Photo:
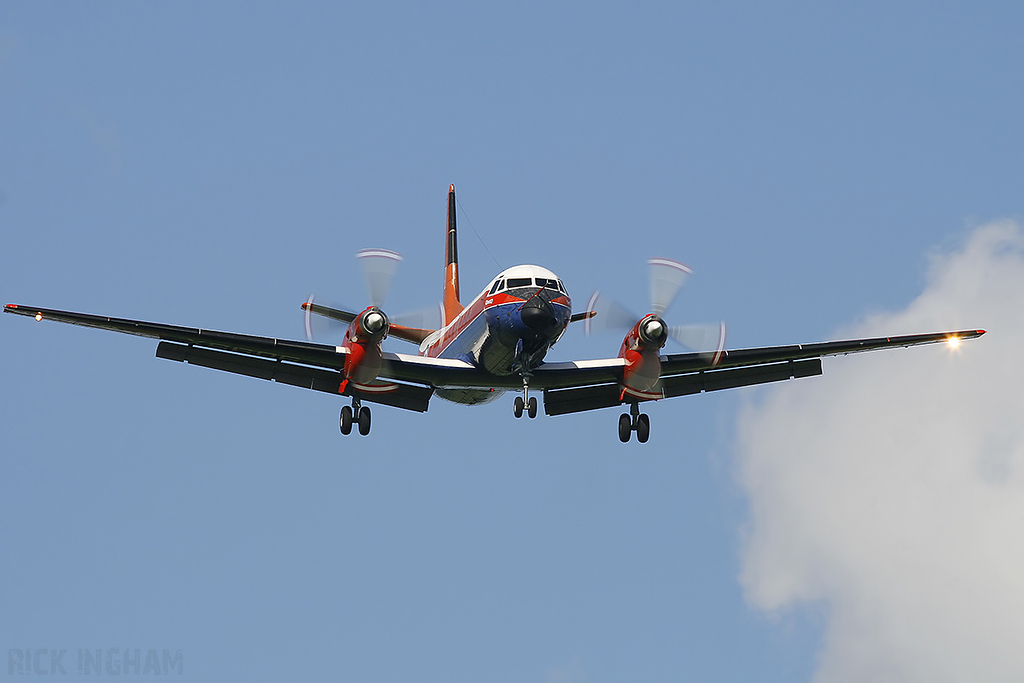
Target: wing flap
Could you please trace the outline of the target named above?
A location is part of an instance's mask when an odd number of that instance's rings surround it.
[[[172,343],[164,341],[157,345],[156,357],[177,361],[199,366],[338,395],[342,377],[340,372],[292,364],[277,360],[272,360]],[[366,386],[349,383],[343,395],[356,396],[362,400],[419,412],[427,411],[429,400],[433,392],[432,388],[392,382],[377,382]]]
[[[574,388],[545,390],[544,395],[544,408],[545,414],[552,416],[599,409],[617,406],[622,402],[618,399],[622,390],[618,384],[603,384],[599,385]]]
[[[666,398],[754,385],[814,376],[822,374],[822,367],[820,358],[799,361],[788,361],[783,363],[726,370],[700,372],[695,374],[664,378],[661,385]]]
[[[649,398],[631,397],[636,400],[642,401],[673,397],[814,376],[822,374],[821,360],[817,358],[801,361],[791,361],[762,366],[702,372],[665,378],[660,382],[660,391],[652,393]],[[544,392],[544,408],[547,415],[559,415],[617,406],[624,402],[619,400],[623,388],[617,383],[573,388],[548,390]]]

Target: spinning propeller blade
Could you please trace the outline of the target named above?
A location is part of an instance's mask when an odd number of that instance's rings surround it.
[[[625,307],[595,291],[588,302],[586,310],[593,311],[595,315],[584,320],[584,330],[587,335],[598,332],[609,330],[617,331],[630,328],[640,317]]]
[[[653,258],[649,260],[651,312],[661,317],[671,305],[686,280],[692,273],[692,269],[684,264],[666,258]]]
[[[363,249],[356,254],[362,265],[371,305],[381,307],[388,293],[399,263],[403,260],[401,255],[393,251],[382,249]]]
[[[668,333],[670,337],[689,350],[715,358],[719,357],[725,346],[726,338],[726,327],[724,322],[719,323],[699,324],[669,327]]]
[[[391,317],[392,323],[406,327],[431,330],[435,330],[441,328],[442,309],[440,304],[415,311],[406,312]]]
[[[383,249],[364,249],[357,253],[365,278],[371,306],[380,308],[385,300],[402,257],[396,252]],[[312,294],[303,305],[305,337],[310,341],[323,337],[342,333],[359,314],[317,303]],[[394,326],[393,331],[401,338],[418,342],[420,336],[424,336],[423,330],[432,331],[440,327],[441,312],[437,306],[388,318]],[[404,331],[397,328],[409,328]]]
[[[672,304],[693,270],[689,267],[676,261],[664,258],[653,258],[648,261],[650,278],[651,312],[660,318]],[[706,354],[716,362],[725,346],[726,330],[724,323],[710,323],[668,327],[668,336],[687,349],[702,354]],[[611,329],[628,330],[643,318],[621,305],[595,291],[590,300],[586,309],[597,313],[594,317],[585,321],[585,334]]]
[[[312,293],[302,306],[304,318],[304,330],[308,341],[313,341],[343,331],[357,315],[337,308],[326,306],[317,302]]]

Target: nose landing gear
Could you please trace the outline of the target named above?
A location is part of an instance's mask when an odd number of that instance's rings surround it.
[[[371,422],[370,412],[369,407],[361,406],[361,402],[358,398],[353,397],[351,406],[345,406],[341,409],[340,418],[340,430],[343,435],[349,435],[352,430],[353,424],[358,425],[358,430],[361,435],[365,436],[369,434]]]
[[[538,405],[536,397],[529,397],[529,374],[523,374],[523,395],[515,398],[513,406],[513,410],[515,418],[521,418],[525,409],[530,419],[537,417]]]
[[[637,441],[640,443],[647,443],[650,433],[650,423],[649,416],[639,412],[638,402],[630,404],[630,414],[625,413],[621,414],[618,422],[618,433],[620,441],[624,443],[628,442],[634,430],[637,434]]]

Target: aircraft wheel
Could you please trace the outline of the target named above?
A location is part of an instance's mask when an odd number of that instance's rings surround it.
[[[536,417],[538,409],[538,405],[536,397],[530,397],[528,404],[528,414],[531,419]]]
[[[646,414],[638,414],[636,424],[637,440],[641,443],[645,443],[648,441],[650,433],[650,425],[649,416]]]
[[[370,411],[368,407],[364,406],[360,408],[359,413],[358,426],[360,435],[364,436],[368,435],[370,431],[371,421]]]
[[[521,418],[523,413],[524,407],[524,401],[521,396],[517,396],[514,401],[513,408],[514,416],[517,418]]]
[[[342,406],[340,417],[340,430],[343,435],[347,435],[351,433],[353,422],[353,414],[350,406]]]
[[[631,419],[629,414],[624,413],[620,415],[618,426],[618,434],[621,442],[626,443],[630,440],[632,429]]]

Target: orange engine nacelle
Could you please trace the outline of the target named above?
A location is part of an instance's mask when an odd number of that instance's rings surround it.
[[[620,401],[627,391],[642,393],[649,392],[657,383],[660,378],[661,368],[659,352],[668,340],[668,327],[660,317],[654,314],[649,314],[635,324],[624,339],[618,355],[626,361],[623,373],[623,390]]]
[[[387,336],[390,326],[387,316],[377,306],[370,306],[352,320],[348,328],[342,346],[347,351],[343,369],[345,377],[338,392],[344,392],[349,381],[359,384],[366,384],[376,378],[380,371],[382,363],[382,342]]]

